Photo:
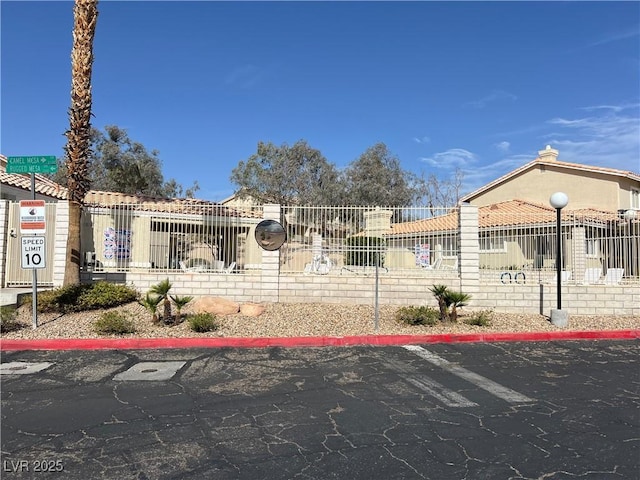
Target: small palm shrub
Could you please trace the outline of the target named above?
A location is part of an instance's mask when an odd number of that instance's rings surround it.
[[[449,291],[447,285],[433,285],[430,290],[435,297],[437,299],[440,313],[440,320],[444,322],[449,320],[449,313],[447,304],[445,298],[446,293]]]
[[[190,329],[195,332],[202,333],[207,332],[214,331],[218,330],[219,326],[216,316],[210,313],[200,313],[189,315],[187,318],[189,325]]]
[[[16,320],[17,313],[14,307],[6,306],[2,306],[0,309],[0,333],[6,333],[21,329],[25,326]]]
[[[105,335],[114,334],[118,335],[135,333],[135,327],[134,323],[128,315],[122,312],[114,311],[102,313],[100,316],[94,323],[94,328],[97,333]]]
[[[464,318],[464,323],[470,325],[480,326],[484,327],[489,325],[492,319],[493,313],[491,310],[482,310],[474,313],[468,317]]]
[[[187,304],[193,300],[194,296],[169,296],[174,303],[176,307],[177,312],[174,321],[175,324],[179,323],[182,317],[181,311]]]
[[[431,307],[425,306],[411,306],[407,307],[401,307],[396,313],[396,320],[407,325],[425,325],[432,326],[437,324],[439,317],[439,312]]]
[[[150,288],[150,293],[158,296],[163,303],[163,311],[162,320],[164,323],[168,323],[171,317],[171,305],[169,293],[172,287],[172,285],[168,278],[154,285]]]
[[[146,296],[137,302],[143,307],[151,314],[152,318],[152,322],[155,324],[159,323],[159,317],[158,319],[157,309],[162,299],[160,297],[151,295],[148,291]]]
[[[458,314],[457,309],[467,305],[471,297],[471,295],[456,291],[448,290],[445,292],[444,299],[446,304],[449,309],[450,306],[449,319],[450,321],[456,323]]]
[[[440,320],[444,322],[448,321],[456,323],[458,314],[457,309],[467,305],[472,295],[450,290],[446,285],[433,285],[430,289],[431,293],[437,298],[440,314]]]

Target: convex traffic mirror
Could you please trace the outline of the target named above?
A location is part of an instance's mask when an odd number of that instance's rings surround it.
[[[286,240],[286,233],[284,227],[278,222],[274,220],[263,220],[256,226],[255,233],[255,238],[259,246],[265,250],[270,251],[278,250]]]

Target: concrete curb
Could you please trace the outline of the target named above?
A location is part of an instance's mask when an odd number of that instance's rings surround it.
[[[640,338],[640,330],[617,330],[615,331],[588,331],[464,334],[414,335],[372,335],[337,337],[271,337],[249,338],[119,338],[97,339],[43,339],[31,340],[9,339],[0,340],[0,351],[43,350],[109,350],[154,349],[209,348],[318,347],[327,346],[384,345],[393,345],[441,343],[502,342],[519,342],[565,340],[605,340],[636,339]]]

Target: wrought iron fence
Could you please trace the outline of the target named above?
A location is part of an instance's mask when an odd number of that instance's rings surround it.
[[[556,259],[556,210],[533,207],[520,209],[521,211],[496,211],[481,207],[479,214],[480,275],[482,280],[516,284],[527,283],[545,283],[554,282],[557,274]],[[587,209],[588,210],[562,212],[561,220],[562,256],[561,274],[563,282],[586,284],[605,284],[638,283],[640,271],[640,232],[638,220],[625,219],[624,215]]]
[[[282,222],[286,228],[288,240],[281,252],[281,272],[302,272],[308,274],[357,274],[371,272],[377,266],[390,273],[423,274],[430,271],[457,272],[458,258],[458,218],[457,209],[436,209],[424,207],[387,207],[283,206],[282,211]]]
[[[238,272],[261,262],[259,247],[247,239],[262,216],[262,207],[256,207],[239,209],[200,201],[167,201],[162,203],[98,205],[85,208],[82,225],[81,242],[85,269],[91,271],[128,271],[134,269],[144,269],[152,271],[219,272]]]

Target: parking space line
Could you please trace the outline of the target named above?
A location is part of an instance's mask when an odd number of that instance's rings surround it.
[[[407,365],[392,359],[386,359],[385,363],[399,373],[400,377],[417,388],[429,394],[447,406],[452,407],[473,407],[478,405],[474,402],[469,400],[458,393],[449,389],[432,379],[423,375],[412,375],[407,372]]]
[[[459,366],[455,365],[443,358],[417,345],[405,345],[403,348],[414,353],[420,357],[437,366],[442,368],[492,394],[510,403],[529,403],[534,402],[534,400],[509,388],[503,386],[487,378]]]

